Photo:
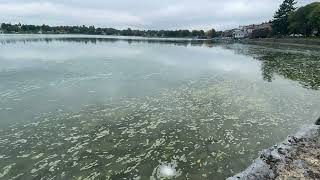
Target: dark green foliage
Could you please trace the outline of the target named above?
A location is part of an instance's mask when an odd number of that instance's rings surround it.
[[[296,4],[295,0],[284,0],[279,9],[276,13],[274,17],[273,24],[273,35],[282,35],[297,34],[301,34],[305,36],[316,35],[320,36],[320,2],[315,2],[299,8],[299,9],[295,10],[294,5]]]
[[[206,35],[211,38],[218,36],[217,35],[217,33],[215,29],[211,29],[205,33],[207,34]]]
[[[202,30],[194,30],[191,32],[192,36],[196,37],[197,36],[205,36],[205,32]]]
[[[205,33],[207,37],[210,37],[211,38],[223,36],[223,31],[216,31],[215,29],[211,29]]]
[[[1,25],[1,29],[5,32],[7,33],[12,32],[18,32],[19,30],[19,25],[11,26],[13,25],[9,24],[2,23]]]
[[[123,30],[119,30],[111,28],[96,28],[93,26],[86,27],[85,25],[81,26],[59,26],[51,27],[47,25],[40,25],[42,26],[32,25],[11,24],[1,23],[1,29],[6,33],[25,33],[29,34],[33,33],[56,34],[81,34],[104,35],[111,35],[134,36],[157,37],[188,37],[205,36],[205,32],[202,30],[194,30],[191,32],[188,30],[133,30],[129,28]]]
[[[296,9],[294,6],[296,4],[295,0],[284,0],[284,1],[280,6],[280,7],[276,13],[275,13],[272,25],[273,27],[273,31],[275,35],[287,35],[289,32],[289,28],[288,30],[289,24],[289,20],[288,22],[289,14]]]
[[[302,34],[306,36],[310,36],[315,31],[317,31],[319,35],[320,27],[320,2],[315,2],[300,8],[296,11],[292,12],[289,17],[289,25],[290,33],[298,34]]]

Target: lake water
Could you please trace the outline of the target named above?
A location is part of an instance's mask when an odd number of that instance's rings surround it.
[[[163,40],[157,39],[152,40],[135,38],[129,40],[102,36],[71,36],[1,35],[0,40],[0,179],[140,179],[223,179],[245,169],[259,154],[261,150],[284,140],[286,136],[295,132],[304,124],[312,124],[320,115],[320,52],[316,50],[296,49],[285,47],[274,47],[239,44],[220,44],[170,39]]]

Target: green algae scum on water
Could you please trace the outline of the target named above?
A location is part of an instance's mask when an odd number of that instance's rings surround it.
[[[282,141],[290,134],[295,132],[303,124],[310,124],[319,117],[320,101],[320,53],[315,50],[303,50],[295,48],[262,46],[238,44],[215,44],[207,42],[200,42],[175,40],[119,39],[114,37],[98,36],[91,38],[87,36],[58,36],[13,35],[0,38],[0,179],[162,179],[224,179],[242,171],[257,157],[261,150]]]

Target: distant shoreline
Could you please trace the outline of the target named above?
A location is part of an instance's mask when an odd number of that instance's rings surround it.
[[[28,33],[15,33],[17,34],[9,33],[3,33],[5,34],[0,34],[0,37],[16,36],[20,37],[25,36],[37,36],[42,37],[40,36],[47,37],[53,36],[60,37],[75,37],[94,38],[109,38],[126,39],[130,40],[139,39],[148,39],[167,40],[186,40],[207,41],[211,41],[211,39],[204,39],[189,37],[165,37],[147,36],[133,36],[115,35],[105,35],[87,34],[71,34],[67,33],[63,34],[46,34]]]
[[[320,49],[320,38],[278,38],[244,39],[230,39],[226,40],[220,39],[206,39],[187,37],[159,37],[137,36],[128,36],[108,35],[104,35],[82,34],[47,34],[25,33],[19,33],[15,34],[9,33],[4,34],[0,34],[0,37],[17,36],[37,36],[42,37],[40,36],[47,37],[53,36],[64,37],[72,37],[93,38],[101,38],[129,40],[148,40],[171,41],[198,41],[223,42],[238,42],[247,44],[268,45],[273,45],[288,46],[304,48],[313,48]]]

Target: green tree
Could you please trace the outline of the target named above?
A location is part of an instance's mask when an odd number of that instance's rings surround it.
[[[204,36],[205,34],[203,30],[193,30],[191,33],[191,35],[195,37],[198,36]]]
[[[88,34],[95,34],[95,27],[93,26],[89,26],[88,30],[87,31]]]
[[[210,30],[206,32],[206,36],[207,36],[212,38],[217,36],[216,30],[214,29],[210,29]]]
[[[320,2],[316,3],[313,4],[315,5],[313,10],[310,14],[309,19],[308,21],[312,30],[317,31],[317,34],[319,37],[320,33]]]
[[[279,35],[287,35],[289,32],[289,24],[288,17],[289,19],[289,14],[295,10],[295,9],[294,5],[296,4],[295,0],[284,0],[284,1],[280,6],[280,7],[276,13],[275,13],[272,25],[274,34]]]
[[[319,33],[320,27],[320,4],[319,2],[315,2],[302,7],[291,13],[289,17],[289,29],[291,33],[299,34],[303,34],[306,36],[312,35],[313,31],[318,31]]]

